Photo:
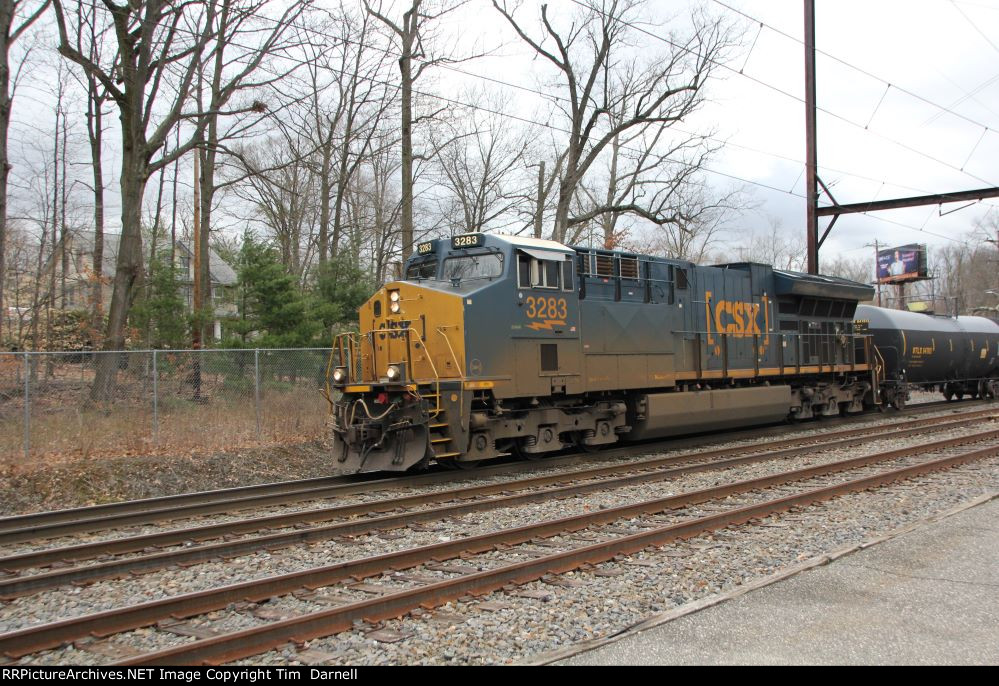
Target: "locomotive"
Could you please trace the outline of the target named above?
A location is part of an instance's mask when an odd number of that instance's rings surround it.
[[[918,365],[915,347],[925,348],[923,338],[912,338],[901,346],[875,343],[900,323],[857,306],[874,295],[870,286],[835,277],[801,274],[750,262],[703,267],[683,260],[564,245],[543,239],[475,233],[421,243],[405,265],[403,279],[384,285],[359,311],[360,331],[336,337],[329,368],[335,465],[343,472],[400,471],[435,464],[465,467],[512,453],[532,460],[570,446],[590,451],[613,443],[862,411],[877,406],[903,407]],[[995,392],[999,338],[994,331],[973,342],[985,346],[982,365],[955,365],[949,390],[964,393],[972,377],[986,381],[979,393]],[[945,337],[931,337],[930,348],[944,353]]]

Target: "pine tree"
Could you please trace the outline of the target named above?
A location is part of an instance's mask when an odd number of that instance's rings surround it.
[[[238,290],[239,318],[230,322],[229,328],[240,339],[236,342],[245,346],[252,342],[254,347],[305,347],[313,344],[320,325],[308,316],[307,300],[298,290],[294,277],[286,272],[275,249],[247,234],[240,252],[238,268],[239,281]]]
[[[130,314],[131,325],[140,331],[147,347],[159,349],[180,349],[185,347],[187,339],[190,322],[180,290],[179,270],[170,262],[168,253],[162,253],[151,261],[147,287],[136,301]]]

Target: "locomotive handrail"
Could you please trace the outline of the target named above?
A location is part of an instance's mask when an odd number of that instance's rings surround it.
[[[454,361],[458,372],[459,378],[464,379],[465,375],[448,337],[444,326],[440,326],[435,330],[442,335]],[[459,423],[463,422],[463,413],[464,404],[463,400],[464,386],[462,382],[459,389]],[[463,423],[461,425],[465,428]]]
[[[327,368],[326,387],[329,394],[329,374],[332,364],[334,355],[338,355],[341,365],[347,368],[347,381],[353,383],[364,382],[363,373],[363,361],[360,376],[356,375],[355,364],[355,357],[360,357],[360,345],[355,332],[347,332],[336,336]],[[407,376],[406,381],[416,384],[416,380],[412,367],[412,359],[410,341],[410,332],[421,335],[415,328],[409,327],[401,330],[405,334],[406,342],[406,352],[405,367]],[[435,407],[430,410],[431,417],[437,417],[441,412],[440,377],[432,358],[428,353],[426,359],[434,375],[434,383],[436,391],[436,400]],[[374,349],[374,344],[371,338],[376,331],[368,332],[364,337]],[[372,355],[372,370],[376,373],[375,361]],[[417,387],[416,394],[423,399]],[[345,361],[349,358],[350,362]]]
[[[841,332],[837,334],[829,333],[810,333],[788,332],[773,334],[778,343],[777,348],[777,363],[782,372],[787,368],[789,362],[795,374],[801,374],[803,367],[818,367],[820,373],[835,372],[838,365],[848,366],[851,371],[857,371],[858,367],[870,366],[870,354],[865,352],[864,361],[859,363],[856,358],[856,351],[850,352],[850,345],[862,340],[867,351],[869,337],[863,334]],[[752,367],[745,367],[746,370],[752,369],[758,376],[760,372],[758,353],[760,334],[738,333],[723,333],[702,331],[674,330],[674,334],[692,335],[694,344],[694,364],[697,377],[701,377],[707,369],[702,357],[705,349],[702,343],[702,336],[712,334],[718,338],[719,358],[723,376],[727,376],[732,369],[730,355],[733,351],[731,339],[752,339],[754,348],[754,361]],[[817,351],[818,362],[803,361],[803,341],[818,341],[824,345]],[[794,360],[785,360],[784,343],[791,338],[794,355]],[[737,367],[740,371],[745,368]]]

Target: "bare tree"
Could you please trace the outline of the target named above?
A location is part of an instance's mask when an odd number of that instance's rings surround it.
[[[650,228],[639,232],[632,244],[638,251],[665,255],[698,263],[710,262],[721,238],[734,232],[733,223],[754,206],[741,187],[720,192],[703,184],[689,183],[678,189],[671,202],[678,208],[676,222]]]
[[[317,254],[319,265],[336,256],[344,227],[345,207],[347,191],[359,168],[371,153],[375,145],[384,144],[381,125],[393,103],[395,90],[385,80],[390,51],[379,46],[373,16],[367,12],[356,15],[344,9],[314,29],[319,41],[308,42],[305,62],[307,101],[306,118],[301,124],[317,151],[311,156],[313,171],[318,178],[319,196],[319,228]]]
[[[440,151],[437,157],[441,175],[440,187],[448,192],[439,201],[452,233],[481,231],[512,212],[530,192],[532,180],[524,175],[527,152],[536,133],[532,128],[515,129],[509,126],[502,98],[497,93],[490,96],[482,92],[469,92],[462,99],[470,103],[467,111],[457,111],[454,122],[432,135],[450,140],[435,145]]]
[[[8,178],[11,167],[8,152],[8,137],[15,91],[13,87],[17,82],[17,76],[11,78],[10,61],[10,52],[12,47],[44,12],[50,4],[49,0],[34,3],[30,0],[0,0],[0,284],[4,283],[8,204]],[[3,289],[0,287],[0,341],[3,341],[3,324],[5,317],[5,308],[3,300]],[[25,66],[26,60],[22,59],[21,67]]]
[[[198,2],[183,0],[150,0],[120,4],[103,0],[102,13],[113,26],[115,48],[96,63],[71,40],[70,22],[75,18],[65,11],[63,0],[53,0],[60,37],[59,52],[98,80],[118,108],[122,140],[121,188],[122,228],[104,346],[108,351],[124,348],[126,319],[142,275],[143,253],[140,227],[144,190],[151,176],[202,143],[209,120],[205,112],[191,109],[191,93],[212,41],[219,37],[218,19],[221,0]],[[233,94],[259,61],[252,57],[227,80],[230,87],[219,87],[220,97],[211,103],[213,113],[231,115],[260,109],[253,101],[241,107],[226,109]],[[94,397],[107,397],[116,368],[111,362],[98,368],[93,389]],[[190,135],[166,153],[162,150],[169,134],[183,122],[189,122]]]
[[[296,132],[282,127],[278,135],[252,147],[240,150],[238,158],[242,168],[240,174],[241,182],[233,187],[234,194],[249,203],[255,214],[248,220],[262,223],[275,238],[286,270],[302,282],[305,278],[316,220],[316,180],[307,161],[307,154],[312,151],[311,143]]]
[[[755,262],[771,265],[776,269],[795,271],[803,271],[805,264],[805,248],[803,240],[794,232],[790,233],[782,229],[782,221],[776,217],[768,217],[768,229],[746,231],[734,237],[733,243],[736,244],[735,255],[729,255],[728,260]]]
[[[142,3],[131,2],[120,5],[104,0],[102,11],[110,17],[116,44],[113,56],[95,64],[88,52],[82,53],[71,37],[79,34],[68,26],[74,17],[65,11],[62,0],[53,0],[60,37],[59,52],[100,82],[118,108],[122,141],[122,156],[120,184],[122,226],[104,345],[106,350],[124,349],[126,320],[142,276],[143,257],[141,231],[142,202],[146,185],[150,176],[193,148],[201,137],[204,122],[198,121],[190,138],[167,154],[160,154],[170,131],[191,112],[185,110],[203,52],[213,36],[217,2],[197,3],[174,0],[148,0]],[[97,398],[108,398],[117,366],[110,361],[98,368],[92,393]]]
[[[667,127],[688,117],[703,102],[705,83],[729,42],[723,24],[695,15],[691,34],[686,38],[671,36],[671,48],[660,54],[638,56],[635,24],[645,3],[638,0],[585,0],[583,11],[575,13],[568,27],[560,28],[549,14],[548,5],[541,5],[540,31],[532,31],[514,17],[515,11],[506,0],[493,0],[493,5],[531,50],[555,67],[563,93],[555,106],[568,120],[565,161],[560,181],[553,233],[554,240],[565,241],[571,227],[603,214],[634,214],[659,225],[676,221],[674,209],[657,196],[646,202],[614,191],[574,217],[571,209],[581,182],[607,148],[636,131]]]
[[[465,4],[465,0],[408,0],[409,6],[403,13],[401,20],[395,20],[389,17],[381,0],[375,6],[367,0],[363,0],[366,10],[384,24],[396,36],[399,59],[401,99],[401,230],[402,258],[406,258],[412,253],[414,238],[413,210],[414,204],[414,170],[413,125],[421,119],[431,119],[445,108],[413,120],[413,99],[415,82],[430,68],[438,64],[461,61],[444,52],[435,52],[433,48],[441,43],[435,31],[440,19]]]
[[[287,5],[283,13],[273,20],[262,17],[267,0],[218,0],[221,5],[215,18],[214,34],[205,63],[199,72],[196,90],[199,114],[199,127],[203,132],[197,153],[200,159],[200,174],[196,182],[201,188],[199,245],[195,248],[200,256],[198,273],[194,275],[198,299],[193,303],[197,330],[196,343],[203,338],[202,328],[207,320],[205,313],[211,302],[210,264],[208,258],[216,194],[220,187],[216,177],[219,152],[247,133],[267,114],[268,106],[256,96],[264,88],[285,77],[288,72],[280,69],[267,71],[265,76],[257,76],[265,59],[280,55],[297,42],[284,40],[292,25],[311,4],[313,0],[298,0]],[[241,103],[230,113],[222,112],[225,105],[241,94],[247,94],[247,102]],[[207,89],[208,101],[203,100]]]

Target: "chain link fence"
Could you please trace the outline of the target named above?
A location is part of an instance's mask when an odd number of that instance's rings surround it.
[[[324,395],[329,349],[221,349],[104,352],[40,352],[0,353],[0,461],[9,464],[50,455],[79,457],[157,453],[192,454],[274,444],[297,443],[322,437],[328,408]]]

